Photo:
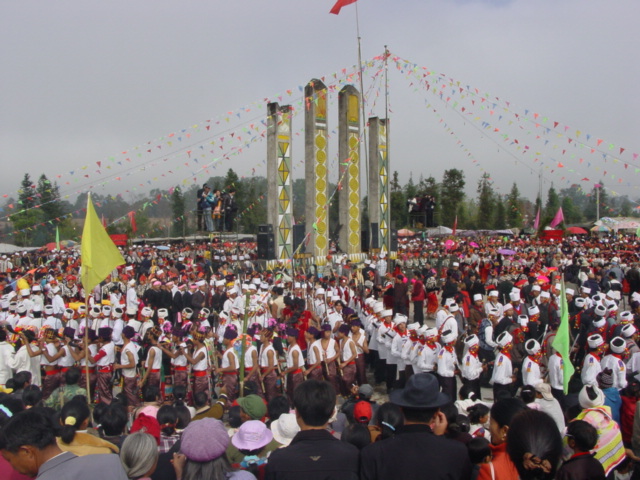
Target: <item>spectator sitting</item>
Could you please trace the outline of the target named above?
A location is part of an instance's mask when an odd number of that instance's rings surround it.
[[[242,422],[245,422],[251,420],[262,420],[267,413],[267,407],[261,397],[255,394],[251,394],[237,399],[237,404],[242,408],[240,415]]]
[[[173,464],[178,479],[236,480],[246,480],[255,479],[254,475],[244,471],[234,471],[226,457],[225,452],[230,442],[229,436],[221,421],[210,418],[205,418],[190,424],[183,433],[181,441],[180,453],[174,453]]]
[[[101,423],[101,438],[115,445],[119,448],[126,437],[124,431],[128,421],[128,416],[126,408],[121,404],[117,402],[112,402],[102,416]]]
[[[369,427],[372,443],[389,438],[393,437],[396,433],[404,425],[404,417],[401,410],[398,406],[391,403],[385,403],[379,407],[378,411],[375,418],[375,426]]]
[[[42,392],[39,386],[33,385],[28,385],[23,389],[22,396],[22,401],[25,409],[40,407],[42,406]]]
[[[86,479],[88,474],[92,480],[123,480],[127,479],[118,456],[114,455],[92,455],[79,457],[70,452],[63,452],[57,444],[53,426],[50,419],[37,409],[31,409],[14,415],[4,427],[0,433],[0,448],[2,455],[12,466],[17,472],[32,477],[37,477],[41,480],[77,480]]]
[[[245,422],[231,439],[231,446],[235,447],[238,454],[239,461],[234,460],[229,454],[229,447],[227,450],[227,457],[234,467],[247,471],[259,478],[263,478],[266,461],[271,452],[279,447],[278,442],[274,441],[272,432],[268,429],[264,423],[255,420]]]
[[[175,407],[168,405],[163,405],[158,411],[157,416],[157,420],[160,426],[160,438],[159,453],[167,453],[171,448],[180,438],[180,433],[176,432],[176,428],[178,421],[178,415]]]
[[[562,439],[554,420],[547,414],[540,411],[527,409],[516,415],[511,422],[507,442],[507,451],[518,472],[520,480],[551,480],[555,478],[556,470],[562,456]]]
[[[291,441],[300,430],[300,427],[297,422],[295,414],[291,413],[286,413],[279,416],[279,418],[271,422],[270,427],[273,433],[273,439],[280,444],[279,448],[287,447],[291,442]]]
[[[471,480],[475,480],[478,477],[479,471],[481,465],[490,463],[492,459],[492,455],[489,440],[484,437],[473,437],[467,444],[468,451],[470,460],[474,467],[471,476]]]
[[[83,397],[76,397],[63,406],[60,416],[60,423],[62,427],[60,431],[60,437],[57,439],[59,448],[63,451],[68,451],[80,456],[92,454],[119,453],[118,447],[113,444],[93,435],[86,433],[90,420],[90,411]]]
[[[56,410],[60,410],[64,404],[71,400],[74,397],[79,395],[82,396],[87,397],[87,390],[78,384],[81,376],[80,368],[75,367],[71,367],[64,373],[66,385],[62,385],[54,390],[49,397],[45,400],[44,405],[55,409]]]
[[[206,392],[197,392],[194,396],[194,403],[196,411],[195,415],[193,417],[193,421],[205,418],[214,418],[220,420],[224,413],[224,403],[217,401],[212,405],[210,404],[208,396]]]
[[[332,385],[327,382],[315,380],[306,380],[295,389],[293,396],[297,419],[301,429],[288,447],[274,451],[268,459],[266,479],[297,479],[304,478],[308,480],[331,478],[336,480],[358,478],[358,461],[359,451],[355,446],[343,443],[336,439],[326,428],[335,408],[336,400],[336,393]]]
[[[283,414],[288,414],[291,410],[287,397],[283,395],[279,395],[274,397],[268,402],[267,409],[267,413],[270,423],[276,420]]]
[[[593,426],[586,422],[581,420],[576,420],[569,423],[566,434],[568,446],[574,451],[573,455],[563,463],[556,475],[556,480],[604,480],[605,476],[604,469],[599,461],[595,459],[591,452],[596,446],[598,439],[598,435],[597,431]]]
[[[354,445],[360,450],[371,443],[371,436],[366,424],[358,423],[352,423],[347,425],[341,435],[341,441]]]
[[[150,475],[155,471],[157,465],[159,453],[155,439],[150,434],[139,432],[130,435],[124,440],[120,454],[120,459],[124,469],[129,479],[134,480],[148,480]]]

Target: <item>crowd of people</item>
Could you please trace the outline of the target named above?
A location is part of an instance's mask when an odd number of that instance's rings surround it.
[[[424,478],[494,479],[535,478],[632,478],[640,450],[640,350],[637,341],[640,324],[640,276],[635,238],[621,236],[586,239],[568,237],[559,242],[528,238],[483,237],[463,239],[402,240],[396,259],[373,253],[357,264],[338,252],[326,258],[326,265],[267,270],[256,260],[255,243],[186,243],[121,249],[126,263],[90,292],[80,282],[81,258],[76,250],[27,252],[0,258],[0,442],[2,474],[60,478],[103,478],[205,479],[240,478]],[[553,348],[562,317],[568,317],[572,352],[568,360]],[[565,383],[568,361],[576,371]]]

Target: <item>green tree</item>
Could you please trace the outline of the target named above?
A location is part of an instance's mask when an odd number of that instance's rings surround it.
[[[16,244],[22,246],[31,246],[36,239],[36,225],[41,222],[41,212],[35,208],[37,196],[36,186],[32,182],[29,174],[25,173],[18,192],[17,211],[11,215],[10,220],[16,233],[14,237]]]
[[[177,237],[186,236],[187,233],[186,228],[186,220],[185,216],[186,212],[185,198],[180,187],[176,186],[171,195],[172,217],[173,217],[172,228],[172,236]]]
[[[391,192],[395,192],[403,190],[402,189],[402,188],[399,181],[398,173],[399,172],[395,171],[393,173],[392,180],[390,183],[390,188]]]
[[[502,230],[507,227],[506,218],[506,208],[504,199],[499,195],[495,195],[495,213],[493,221],[493,226],[495,229]]]
[[[552,183],[548,191],[547,200],[544,213],[545,217],[553,218],[556,214],[560,206],[560,199]]]
[[[442,224],[448,226],[453,226],[458,210],[459,204],[465,200],[464,188],[465,184],[464,173],[462,170],[454,169],[449,169],[444,172],[441,186],[440,197]]]
[[[520,207],[520,193],[518,187],[514,181],[510,192],[506,198],[506,221],[507,227],[513,227],[518,228],[522,227],[522,213]]]
[[[493,191],[493,183],[490,179],[489,174],[485,172],[482,176],[478,183],[477,191],[478,195],[478,204],[477,223],[476,227],[479,229],[488,229],[492,224],[492,218],[494,213],[495,201]]]
[[[570,224],[580,223],[582,220],[582,214],[580,210],[576,206],[570,196],[567,196],[562,198],[562,206],[563,214],[565,219],[565,223]]]

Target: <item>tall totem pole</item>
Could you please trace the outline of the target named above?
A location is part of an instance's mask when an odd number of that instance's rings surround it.
[[[340,225],[339,242],[342,251],[351,254],[361,252],[361,220],[360,197],[360,95],[357,89],[350,85],[346,85],[339,93],[339,203],[339,221]]]
[[[378,224],[378,244],[381,252],[390,253],[390,206],[389,183],[388,147],[387,143],[388,135],[387,129],[388,127],[387,120],[376,117],[369,117],[369,180],[370,210],[369,215],[371,224]],[[376,231],[372,231],[370,235],[375,235]]]
[[[292,204],[291,153],[291,109],[290,105],[280,106],[276,103],[268,103],[267,108],[268,119],[267,126],[267,148],[268,222],[274,227],[275,253],[276,259],[291,259],[293,242],[292,233]]]
[[[325,265],[328,251],[329,236],[328,223],[329,210],[328,197],[328,177],[327,162],[328,158],[327,121],[327,88],[323,82],[317,79],[312,79],[305,87],[305,151],[306,205],[305,215],[306,219],[306,233],[310,238],[309,246],[306,250],[315,256],[319,265]]]

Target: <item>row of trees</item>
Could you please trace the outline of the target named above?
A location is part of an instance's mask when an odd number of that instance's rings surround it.
[[[557,192],[553,185],[548,189],[545,201],[538,197],[534,203],[522,196],[515,181],[507,195],[496,192],[490,176],[486,172],[477,183],[476,197],[470,198],[465,193],[466,182],[464,171],[457,169],[445,170],[440,183],[432,175],[425,179],[422,175],[416,183],[411,175],[407,183],[401,186],[397,171],[393,174],[390,186],[391,219],[396,228],[424,226],[424,217],[410,216],[407,206],[408,199],[430,195],[437,199],[433,218],[436,224],[452,227],[456,221],[458,229],[490,229],[519,228],[531,226],[539,207],[541,212],[541,225],[547,225],[562,205],[566,224],[576,224],[595,220],[597,210],[595,189],[586,193],[576,184]],[[42,174],[35,183],[27,172],[22,180],[17,198],[7,198],[3,211],[10,214],[0,241],[26,246],[40,246],[54,240],[57,226],[61,238],[80,240],[87,199],[87,193],[79,194],[73,203],[61,198],[59,186]],[[201,185],[193,185],[185,189],[178,187],[167,190],[153,189],[147,194],[130,194],[129,201],[120,194],[114,196],[92,193],[92,198],[99,216],[103,217],[110,233],[126,233],[132,236],[187,236],[194,233],[197,191]],[[239,211],[237,224],[239,232],[255,233],[259,224],[267,223],[267,180],[263,177],[241,178],[230,168],[224,177],[212,177],[206,181],[214,189],[227,190],[235,187]],[[600,216],[631,216],[637,213],[628,197],[610,197],[604,188],[599,188]],[[298,223],[305,222],[305,195],[307,186],[304,179],[295,179],[292,186],[293,219]],[[329,209],[329,225],[333,226],[330,235],[335,238],[340,227],[338,218],[339,200],[335,194]],[[127,215],[130,211],[135,213],[137,231],[133,232]],[[367,209],[368,199],[363,197],[363,225],[367,224],[368,214]],[[335,185],[329,185],[330,192],[335,191]]]

